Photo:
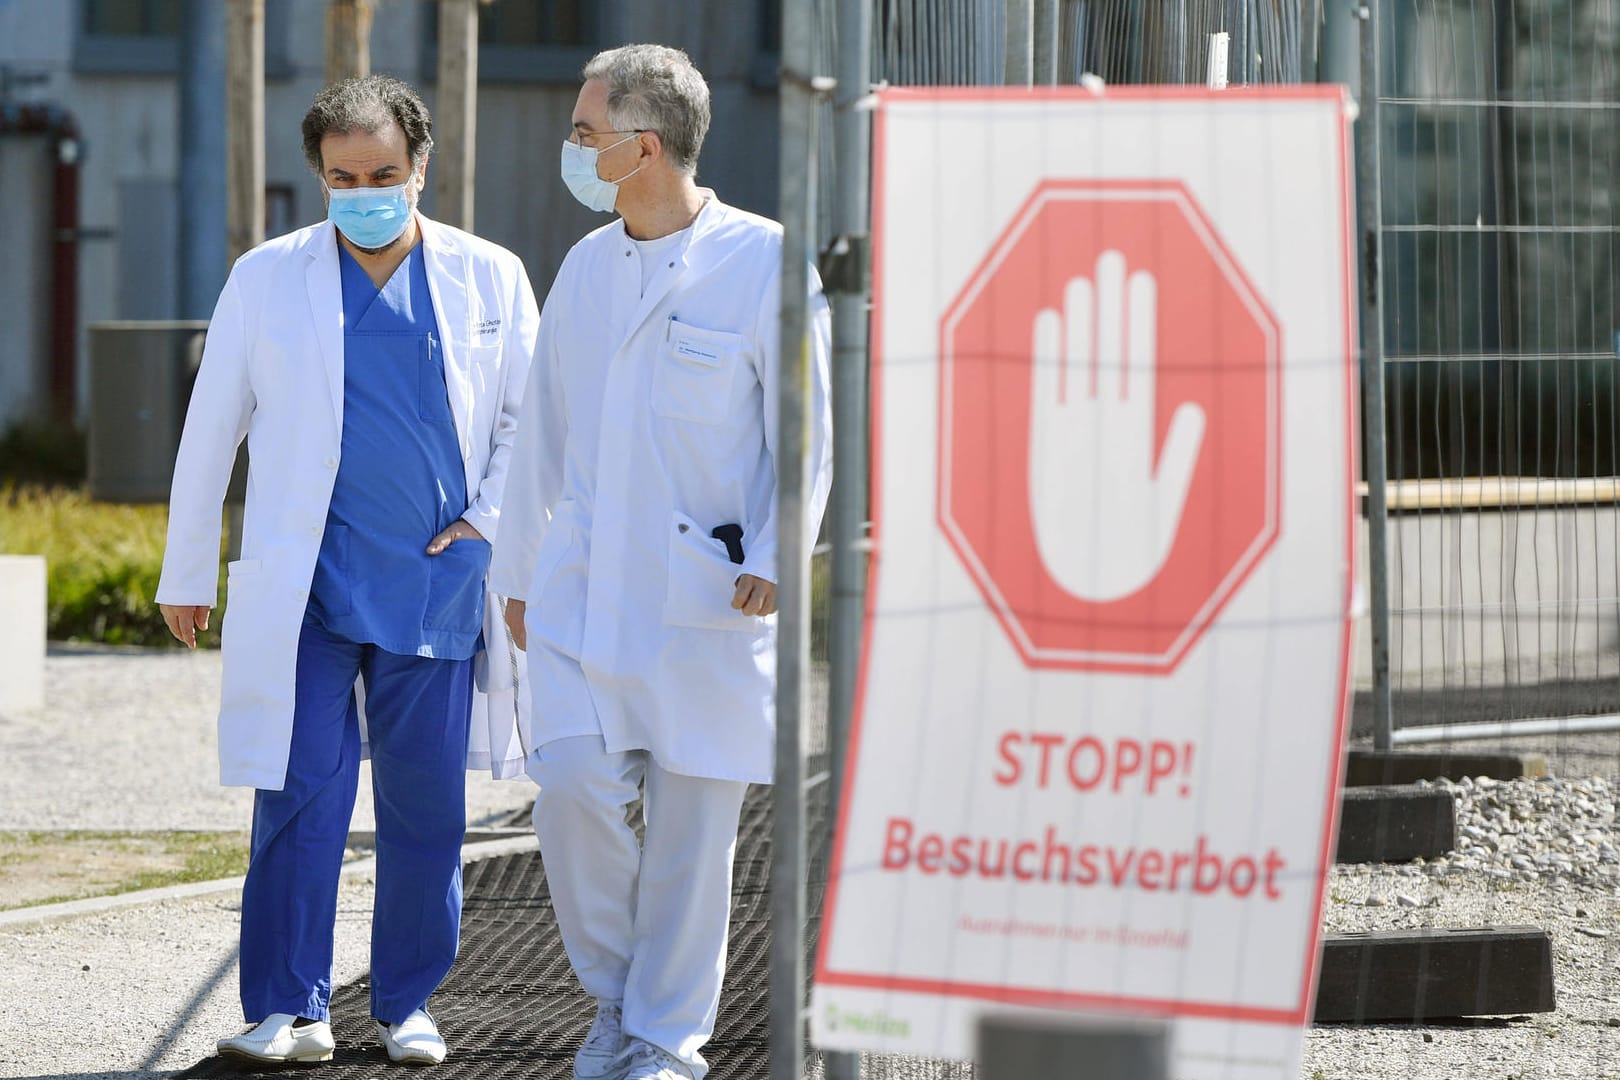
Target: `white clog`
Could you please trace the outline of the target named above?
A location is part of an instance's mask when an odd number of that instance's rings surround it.
[[[324,1021],[312,1021],[296,1026],[297,1017],[291,1014],[275,1013],[238,1036],[217,1040],[218,1054],[264,1062],[321,1062],[331,1060],[335,1047],[330,1024]]]
[[[400,1024],[386,1025],[378,1021],[381,1036],[389,1057],[395,1063],[417,1065],[433,1065],[441,1063],[446,1058],[447,1048],[431,1016],[424,1009],[416,1009]]]

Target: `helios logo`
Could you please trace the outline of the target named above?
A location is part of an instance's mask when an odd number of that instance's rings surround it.
[[[902,1038],[908,1038],[911,1033],[910,1021],[895,1017],[883,1011],[858,1012],[828,1004],[826,1014],[827,1030],[851,1032],[863,1035]]]

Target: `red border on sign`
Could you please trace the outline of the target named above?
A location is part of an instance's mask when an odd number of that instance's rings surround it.
[[[1273,1009],[1170,999],[1135,998],[835,971],[827,963],[838,909],[839,875],[844,862],[851,797],[860,764],[858,754],[851,752],[845,768],[814,976],[816,983],[830,986],[911,992],[1042,1007],[1147,1010],[1159,1015],[1304,1025],[1311,1017],[1319,958],[1320,917],[1309,922],[1304,975],[1294,1007]],[[1110,87],[1103,94],[1072,87],[887,89],[880,92],[873,133],[872,277],[874,314],[883,311],[884,205],[884,153],[888,104],[912,101],[1037,101],[1230,99],[1345,102],[1346,90],[1333,84],[1236,88],[1220,91],[1184,86]],[[1324,826],[1317,866],[1331,867],[1337,832],[1336,796],[1344,773],[1345,729],[1349,711],[1352,607],[1354,576],[1346,575],[1340,674],[1340,704],[1324,786]],[[870,461],[873,546],[863,624],[864,639],[870,643],[875,615],[878,578],[883,558],[881,508],[882,332],[873,335],[870,351]],[[1350,124],[1346,118],[1337,152],[1345,262],[1343,303],[1346,357],[1357,357],[1355,235],[1348,171]],[[1358,509],[1354,495],[1358,466],[1356,363],[1346,363],[1346,550],[1353,567]],[[860,747],[871,650],[863,647],[856,680],[849,748]],[[1326,873],[1319,874],[1314,906],[1320,913]]]

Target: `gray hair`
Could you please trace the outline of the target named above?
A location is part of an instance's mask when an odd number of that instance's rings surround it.
[[[303,148],[308,165],[318,176],[324,170],[319,146],[326,135],[359,132],[375,134],[394,122],[404,131],[412,169],[417,171],[433,149],[431,116],[418,94],[401,80],[386,75],[369,75],[346,79],[328,86],[317,95],[302,121]]]
[[[608,117],[615,130],[649,130],[657,133],[677,169],[692,175],[696,170],[698,156],[710,123],[710,96],[707,84],[684,51],[660,45],[632,44],[598,53],[583,67],[583,81],[600,80],[608,87]]]

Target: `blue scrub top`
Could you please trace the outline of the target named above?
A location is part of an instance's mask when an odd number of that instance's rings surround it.
[[[460,660],[472,657],[479,647],[490,545],[484,540],[459,540],[434,557],[424,553],[429,541],[463,514],[468,505],[464,470],[447,392],[442,355],[421,245],[416,246],[380,291],[354,258],[339,245],[344,323],[344,411],[342,453],[311,591],[308,616],[328,632],[396,654]]]

